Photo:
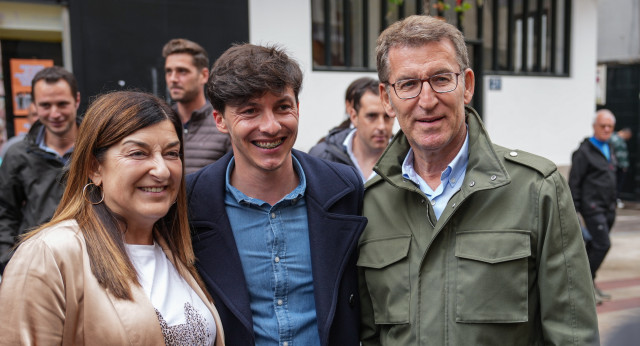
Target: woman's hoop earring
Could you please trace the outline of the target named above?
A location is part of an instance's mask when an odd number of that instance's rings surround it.
[[[91,182],[86,184],[83,188],[82,195],[83,193],[83,198],[89,203],[93,205],[97,205],[103,202],[104,200],[104,193],[103,189],[99,186]],[[100,190],[101,194],[101,198],[98,202],[94,202],[89,198],[87,198],[87,190],[89,186],[90,186],[93,185],[91,193],[95,188],[96,188]]]

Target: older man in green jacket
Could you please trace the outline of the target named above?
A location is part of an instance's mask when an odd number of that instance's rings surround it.
[[[469,65],[463,36],[455,27],[427,16],[413,16],[391,26],[378,39],[378,68],[382,100],[388,114],[398,118],[401,129],[376,165],[378,176],[366,184],[364,213],[370,221],[359,242],[359,265],[363,320],[362,343],[368,345],[598,345],[599,339],[594,297],[585,250],[568,186],[552,162],[529,153],[503,148],[492,143],[475,111],[465,106],[473,97],[474,75]]]

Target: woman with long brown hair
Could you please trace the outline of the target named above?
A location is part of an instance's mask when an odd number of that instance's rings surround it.
[[[81,125],[68,173],[66,189],[53,219],[25,236],[5,270],[0,287],[0,344],[70,344],[157,345],[223,345],[223,331],[216,311],[193,265],[195,261],[187,218],[186,195],[184,179],[182,125],[179,118],[165,102],[150,94],[124,91],[102,95],[91,104]]]

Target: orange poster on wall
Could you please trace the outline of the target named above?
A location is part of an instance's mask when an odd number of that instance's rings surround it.
[[[26,116],[28,113],[28,108],[31,103],[31,83],[35,74],[44,68],[53,66],[53,60],[47,59],[10,59],[11,88],[13,104],[13,112],[14,116]]]

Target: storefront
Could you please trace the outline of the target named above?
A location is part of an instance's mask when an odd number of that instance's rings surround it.
[[[56,1],[41,1],[37,3],[13,2],[0,1],[0,15],[2,19],[0,23],[0,65],[2,70],[0,76],[0,116],[4,116],[7,124],[7,133],[9,137],[29,129],[26,118],[30,101],[31,79],[35,73],[46,66],[54,65],[60,65],[72,70],[71,48],[70,43],[69,16],[67,8]]]

